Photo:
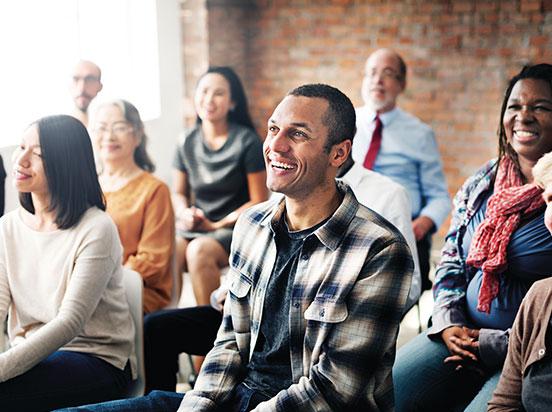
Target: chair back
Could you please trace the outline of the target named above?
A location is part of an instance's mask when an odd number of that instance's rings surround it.
[[[172,280],[171,299],[169,303],[164,309],[172,309],[177,308],[180,300],[182,288],[183,280],[183,274],[178,272],[178,268],[179,266],[177,262],[176,252],[173,252],[171,259],[171,270]]]
[[[145,388],[145,371],[144,360],[143,337],[143,317],[142,294],[143,284],[142,277],[136,272],[130,269],[123,267],[123,284],[125,291],[135,329],[135,347],[137,363],[137,379],[132,381],[129,385],[127,392],[127,398],[143,396]]]

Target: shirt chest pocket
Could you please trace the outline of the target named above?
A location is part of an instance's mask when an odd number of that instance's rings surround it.
[[[233,281],[230,288],[230,292],[233,297],[239,300],[245,298],[249,293],[251,289],[251,280],[242,275],[241,275]]]
[[[320,301],[315,300],[309,305],[304,314],[304,318],[308,321],[313,321],[334,324],[344,321],[348,315],[348,310],[346,304],[342,302]]]
[[[238,335],[243,334],[249,335],[250,329],[250,306],[251,280],[241,274],[234,279],[229,290],[229,297],[231,300],[231,313],[234,332]]]

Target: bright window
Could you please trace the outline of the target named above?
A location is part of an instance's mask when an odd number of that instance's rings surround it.
[[[72,68],[80,58],[92,60],[101,67],[104,87],[99,98],[125,98],[137,106],[145,120],[157,118],[160,114],[159,68],[156,7],[155,0],[2,0],[0,4],[0,147],[18,143],[22,130],[31,122],[44,115],[71,112],[72,102],[69,90]]]

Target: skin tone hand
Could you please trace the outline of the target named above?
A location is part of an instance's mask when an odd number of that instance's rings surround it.
[[[225,302],[227,295],[228,289],[226,288],[222,289],[220,289],[218,295],[217,293],[216,299],[217,309],[222,312]]]
[[[213,222],[208,219],[204,216],[202,210],[201,213],[201,218],[197,223],[194,230],[198,230],[204,232],[209,232],[214,231],[220,227],[217,223],[219,222]]]
[[[479,349],[479,329],[471,329],[466,327],[453,326],[446,329],[442,332],[441,336],[451,355],[444,360],[444,363],[457,363],[456,370],[458,371],[464,368],[470,369],[482,375],[484,373],[481,367],[479,367],[480,361],[478,357]]]
[[[416,241],[420,241],[421,239],[425,237],[428,232],[433,229],[434,225],[432,219],[426,216],[421,215],[412,221],[412,226]]]
[[[192,231],[195,230],[202,230],[200,228],[206,219],[203,211],[202,210],[192,206],[193,207],[182,209],[178,211],[177,226],[179,229]]]

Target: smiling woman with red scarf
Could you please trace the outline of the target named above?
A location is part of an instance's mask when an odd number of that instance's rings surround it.
[[[469,178],[455,197],[452,220],[436,275],[434,291],[435,304],[432,317],[432,327],[399,350],[393,371],[397,412],[408,411],[486,411],[487,404],[498,381],[507,351],[509,331],[524,296],[535,281],[549,276],[552,265],[552,239],[544,224],[543,216],[545,208],[541,189],[533,183],[532,168],[542,155],[552,150],[552,65],[541,64],[525,68],[509,82],[502,106],[499,133],[499,158],[491,161]]]

